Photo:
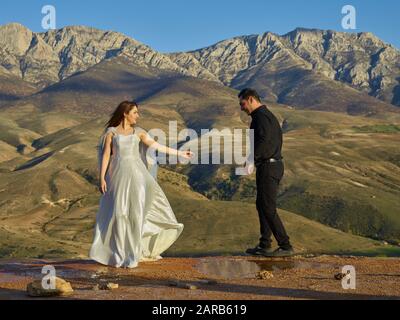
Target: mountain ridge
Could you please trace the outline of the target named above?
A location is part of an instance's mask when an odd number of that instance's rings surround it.
[[[362,92],[390,103],[397,105],[399,100],[400,80],[398,76],[400,72],[400,51],[393,46],[384,42],[370,32],[352,33],[345,33],[328,30],[298,28],[282,36],[271,32],[243,36],[239,36],[221,41],[213,45],[184,53],[196,59],[198,63],[218,76],[219,80],[226,85],[236,88],[250,85],[248,81],[241,81],[242,73],[250,73],[250,69],[256,67],[266,59],[272,58],[277,52],[283,51],[294,59],[292,63],[279,62],[287,68],[293,67],[297,64],[302,65],[303,69],[317,72],[336,82],[341,82]],[[179,63],[183,53],[172,53],[171,56]],[[263,95],[273,97],[271,91]],[[263,86],[254,86],[262,91]]]
[[[279,98],[290,92],[290,86],[296,87],[296,82],[304,81],[305,71],[311,72],[315,79],[311,82],[317,85],[319,81],[332,81],[343,84],[364,94],[374,97],[387,104],[400,105],[400,51],[390,44],[386,43],[370,32],[348,33],[329,30],[298,28],[283,35],[271,32],[233,37],[206,47],[186,52],[161,53],[142,43],[122,33],[114,31],[106,31],[84,26],[68,26],[60,29],[36,33],[17,22],[0,26],[0,74],[10,73],[41,89],[66,79],[79,72],[83,72],[103,61],[115,57],[123,56],[143,67],[151,67],[184,75],[216,82],[237,89],[247,86],[254,86],[268,100],[289,104],[294,101]],[[295,97],[295,107],[300,97]],[[292,73],[288,79],[288,70]],[[310,108],[320,108],[311,105]],[[283,80],[284,86],[280,85]]]

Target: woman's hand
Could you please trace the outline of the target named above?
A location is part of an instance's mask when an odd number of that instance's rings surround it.
[[[185,159],[191,159],[194,155],[194,153],[190,151],[180,151],[179,150],[178,155],[181,157]]]
[[[105,180],[106,179],[101,179],[100,184],[100,185],[99,189],[102,194],[105,194],[107,191],[107,184]]]

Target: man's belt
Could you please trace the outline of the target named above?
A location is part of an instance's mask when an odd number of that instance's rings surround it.
[[[272,158],[270,159],[262,160],[255,163],[256,167],[262,165],[264,163],[277,163],[282,162],[283,159],[276,159]]]

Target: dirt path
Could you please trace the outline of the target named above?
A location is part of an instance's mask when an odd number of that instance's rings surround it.
[[[71,283],[75,293],[68,299],[154,299],[159,300],[190,299],[244,299],[258,300],[265,299],[400,299],[400,259],[323,256],[310,258],[298,257],[287,259],[273,259],[238,256],[234,257],[174,258],[167,258],[154,262],[142,262],[136,269],[119,269],[103,266],[89,260],[0,260],[0,299],[29,299],[25,292],[26,284],[35,279],[40,279],[42,266],[50,264],[56,268],[57,275]],[[356,271],[356,290],[346,290],[342,288],[342,281],[334,279],[334,275],[340,272],[344,265],[353,265]],[[118,283],[120,288],[112,291],[93,290],[94,286],[103,281]],[[178,281],[197,286],[195,290],[184,289],[170,286],[170,281]],[[263,280],[257,278],[257,272],[266,270],[273,274],[272,278]],[[205,279],[211,279],[217,282],[212,284],[201,282]]]

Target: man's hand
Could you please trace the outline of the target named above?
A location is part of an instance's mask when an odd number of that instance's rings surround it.
[[[194,155],[194,153],[190,151],[178,151],[178,156],[182,157],[182,158],[190,160]]]
[[[249,175],[253,174],[255,167],[256,166],[252,163],[246,163],[245,169],[247,174]]]
[[[236,172],[235,170],[236,175],[238,175],[243,176],[250,175],[254,172],[255,166],[252,162],[248,162],[246,161],[245,165],[241,167],[236,168]]]

